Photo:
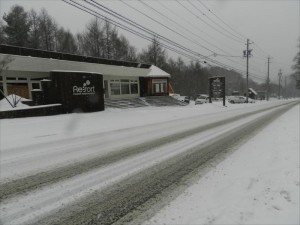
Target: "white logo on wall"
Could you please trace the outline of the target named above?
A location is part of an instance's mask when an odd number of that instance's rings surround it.
[[[86,81],[81,87],[77,86],[73,86],[73,95],[91,95],[95,94],[95,86],[91,86],[91,82],[88,80],[86,80]]]

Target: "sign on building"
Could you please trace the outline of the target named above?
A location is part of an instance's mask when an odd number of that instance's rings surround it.
[[[65,71],[51,71],[50,78],[51,81],[50,84],[48,96],[52,102],[57,102],[62,104],[65,111],[68,112],[72,112],[76,111],[87,112],[104,111],[103,78],[102,74],[96,73],[81,72]]]

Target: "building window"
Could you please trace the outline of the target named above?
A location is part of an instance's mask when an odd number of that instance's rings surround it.
[[[6,77],[6,80],[16,80],[16,77]]]
[[[110,82],[110,85],[111,95],[120,95],[121,91],[120,93],[121,90],[120,89],[120,82],[117,82],[113,81],[115,82]]]
[[[0,94],[0,99],[1,101],[4,97],[4,91],[3,84],[1,81],[0,86],[0,91],[1,89]]]
[[[38,83],[32,83],[32,89],[40,89],[40,84]]]
[[[138,94],[138,83],[131,83],[130,86],[131,94]]]
[[[121,94],[130,94],[129,81],[130,80],[121,80]]]
[[[152,90],[153,94],[166,93],[167,91],[167,79],[153,79],[152,82]]]
[[[137,94],[139,93],[138,86],[138,80],[120,79],[122,80],[111,80],[109,81],[110,85],[110,89],[111,95],[130,95]]]

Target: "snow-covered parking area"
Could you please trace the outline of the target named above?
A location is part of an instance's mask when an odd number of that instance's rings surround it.
[[[205,140],[222,135],[228,131],[242,127],[263,116],[268,116],[273,107],[281,109],[295,100],[268,101],[264,101],[253,104],[229,104],[225,108],[220,101],[212,104],[197,105],[191,104],[184,107],[148,107],[132,109],[108,109],[103,112],[80,114],[59,115],[55,116],[0,120],[1,175],[0,180],[1,187],[11,187],[12,191],[0,190],[0,224],[46,224],[44,220],[48,215],[52,219],[67,208],[73,209],[70,204],[84,202],[103,190],[135,177],[137,181],[147,173],[143,172],[174,158],[186,151],[191,153],[193,148],[205,144]],[[148,224],[279,224],[299,224],[299,175],[300,165],[299,161],[300,107],[298,103],[250,138],[243,142],[221,159],[211,164],[205,172],[200,171],[183,191],[169,202],[165,202],[166,206],[155,210],[156,214],[151,213],[133,222]],[[16,179],[21,185],[23,180],[37,183],[33,187],[27,186],[24,193],[18,191],[18,187],[13,182],[7,186],[4,185]],[[46,176],[41,179],[33,180],[41,171],[45,171]],[[105,164],[89,167],[88,163],[98,161]],[[73,164],[81,166],[73,173],[71,169]],[[140,146],[146,151],[139,151]],[[125,151],[132,154],[124,155]],[[101,157],[109,159],[103,161]],[[188,133],[194,131],[199,133]]]

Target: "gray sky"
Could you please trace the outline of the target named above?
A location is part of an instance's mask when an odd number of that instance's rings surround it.
[[[143,0],[142,3],[136,0],[122,0],[159,22],[159,24],[141,14],[119,0],[97,0],[97,2],[109,8],[155,32],[183,46],[217,61],[240,70],[246,71],[246,59],[239,57],[227,57],[231,56],[241,56],[246,48],[246,39],[249,38],[252,43],[250,47],[253,57],[249,59],[250,77],[259,82],[263,82],[267,75],[267,57],[271,55],[270,76],[272,81],[277,82],[280,67],[285,75],[292,73],[291,67],[294,63],[293,59],[299,50],[300,24],[300,0],[208,0],[204,1],[192,0]],[[57,23],[75,34],[84,30],[85,25],[94,17],[60,0],[0,0],[0,16],[8,12],[11,6],[17,4],[21,5],[27,10],[33,8],[37,11],[44,7]],[[119,33],[125,35],[132,45],[136,46],[139,51],[150,43],[119,28]],[[168,56],[176,59],[178,55],[168,50]],[[161,13],[165,18],[149,8],[146,4]],[[188,58],[181,56],[185,62],[190,62]],[[93,8],[103,15],[108,16],[101,11]],[[85,3],[86,6],[93,7]],[[216,57],[213,53],[217,53]]]

